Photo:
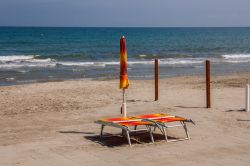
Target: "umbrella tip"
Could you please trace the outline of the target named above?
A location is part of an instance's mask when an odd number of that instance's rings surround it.
[[[125,38],[125,36],[120,37],[123,38]]]

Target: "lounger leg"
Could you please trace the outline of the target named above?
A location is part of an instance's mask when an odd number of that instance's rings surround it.
[[[150,135],[150,137],[153,144],[154,142],[154,140],[151,127],[149,125],[148,127]]]
[[[101,128],[100,137],[102,140],[103,136],[104,125],[101,125]]]
[[[129,145],[131,146],[131,142],[130,138],[129,131],[126,131],[126,134]]]
[[[122,129],[121,136],[127,137],[126,136],[126,130]]]
[[[183,123],[183,127],[184,129],[188,140],[190,140],[190,137],[188,132],[187,127],[185,122],[181,122]]]
[[[154,126],[154,131],[156,131],[157,126]]]
[[[163,132],[164,132],[165,139],[168,143],[169,142],[166,129],[164,128],[166,127],[162,127]]]

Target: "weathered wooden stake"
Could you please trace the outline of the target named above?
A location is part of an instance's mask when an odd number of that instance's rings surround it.
[[[206,60],[206,100],[207,108],[211,108],[211,100],[210,85],[210,61],[208,60]]]
[[[160,60],[156,59],[155,60],[155,101],[159,100],[158,99],[158,61]]]

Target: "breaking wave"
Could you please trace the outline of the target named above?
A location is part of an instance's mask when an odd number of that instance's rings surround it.
[[[13,55],[9,56],[0,56],[0,68],[6,68],[8,69],[13,68],[30,67],[45,67],[54,66],[56,65],[55,61],[49,58],[43,59],[39,59],[40,56],[38,55]]]
[[[224,60],[225,62],[232,63],[245,63],[250,62],[250,54],[226,54],[221,56]]]
[[[240,59],[244,58],[245,60],[245,58],[250,59],[250,54],[225,54],[227,55],[222,55],[223,58],[228,59]]]
[[[117,66],[120,64],[119,60],[101,61],[85,61],[81,60],[67,61],[57,60],[50,57],[45,57],[38,55],[9,55],[7,56],[0,56],[0,68],[3,69],[20,68],[25,67],[29,67],[33,68],[40,67],[40,68],[45,67],[68,66],[91,67],[96,67]],[[175,58],[160,58],[160,65],[173,66],[183,66],[201,64],[207,59],[205,58],[194,58],[190,56],[191,57],[179,58],[181,57]],[[215,63],[243,63],[250,62],[250,54],[226,54],[218,57],[210,58],[211,61]],[[137,65],[153,65],[154,63],[154,59],[152,58],[150,59],[140,59],[142,60],[134,59],[129,59],[128,63],[130,66]],[[147,56],[142,54],[141,57]]]

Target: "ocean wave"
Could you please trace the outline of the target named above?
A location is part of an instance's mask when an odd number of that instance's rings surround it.
[[[68,66],[87,66],[85,67],[92,66],[99,67],[114,66],[118,66],[120,65],[120,61],[111,61],[95,62],[75,62],[71,61],[73,62],[65,61],[59,61],[58,60],[57,65]],[[130,65],[148,64],[152,64],[155,62],[151,60],[147,60],[149,61],[128,61],[129,66]]]
[[[30,67],[45,67],[56,66],[56,64],[54,60],[49,58],[45,59],[38,59],[39,55],[10,55],[8,56],[0,56],[0,68],[5,68],[9,69],[13,68]]]
[[[117,66],[121,65],[119,60],[101,61],[84,61],[78,60],[70,61],[56,60],[48,57],[44,58],[43,56],[37,55],[10,55],[8,56],[0,56],[0,67],[1,69],[24,68],[26,67],[30,68],[34,68],[39,67],[37,68],[51,67],[70,66],[75,67],[73,66],[80,67],[104,67],[102,68],[109,66]],[[159,61],[159,65],[164,66],[179,67],[192,65],[193,66],[201,65],[207,58],[197,58],[189,57],[181,58],[177,57],[179,58],[160,58]],[[229,54],[227,55],[221,55],[221,57],[219,57],[209,58],[213,63],[243,63],[250,62],[250,54]],[[153,65],[154,63],[154,59],[152,58],[150,59],[140,59],[142,60],[135,59],[131,59],[127,62],[129,66],[138,65]]]
[[[13,55],[9,56],[0,56],[0,62],[9,62],[18,61],[22,61],[34,59],[37,55]]]
[[[221,56],[224,60],[222,61],[229,63],[246,63],[250,62],[250,54],[226,54]]]
[[[9,62],[20,62],[24,61],[33,62],[49,62],[53,60],[50,58],[44,58],[46,59],[39,58],[42,56],[38,55],[9,55],[7,56],[0,56],[0,62],[4,63]]]
[[[162,64],[175,65],[182,65],[197,64],[204,63],[205,59],[203,58],[169,58],[165,59],[160,59],[160,63]]]
[[[9,69],[13,68],[32,67],[48,67],[65,66],[69,66],[90,67],[99,67],[114,66],[118,66],[120,65],[120,61],[72,61],[62,61],[49,58],[43,59],[45,58],[40,58],[43,56],[35,55],[12,55],[10,56],[0,56],[0,68],[4,69],[5,68]],[[159,59],[160,61],[160,65],[186,65],[202,63],[204,62],[204,59],[200,58],[165,58]],[[150,59],[138,60],[135,59],[128,61],[128,65],[132,66],[135,65],[153,65],[154,63],[154,59]]]
[[[26,67],[33,68],[50,67],[54,67],[57,65],[55,64],[28,64],[22,63],[24,64],[1,64],[0,67],[2,69],[12,69]]]
[[[140,54],[135,57],[135,58],[140,59],[150,59],[159,58],[160,56],[159,55],[151,54]]]
[[[241,60],[237,59],[235,60],[226,60],[223,62],[230,63],[249,63],[250,61],[250,59]]]
[[[16,79],[14,77],[10,77],[5,79],[8,81],[12,81]]]
[[[250,54],[225,54],[227,55],[223,55],[221,56],[225,59],[250,59]]]
[[[66,61],[59,61],[58,60],[57,65],[68,66],[84,66],[89,67],[87,66],[105,67],[107,65],[118,65],[121,63],[119,62],[114,62],[116,61],[112,62],[114,61],[106,62],[82,62]]]
[[[140,54],[142,55],[137,55],[141,58],[144,58],[148,56],[144,54]]]
[[[114,66],[118,66],[120,65],[120,61],[111,61],[95,62],[75,62],[71,61],[73,62],[63,61],[59,61],[58,60],[57,65],[68,66],[88,66],[105,67],[110,65]],[[131,65],[137,65],[141,64],[141,65],[145,64],[144,65],[148,64],[152,64],[155,62],[152,60],[146,60],[148,61],[144,60],[146,61],[128,61],[128,64]]]
[[[160,60],[160,64],[170,65],[174,65],[178,64],[182,65],[189,64],[196,64],[203,63],[205,59],[199,58],[186,58],[178,59],[172,58],[169,58],[165,59],[158,59]],[[57,62],[58,65],[69,66],[100,66],[104,67],[108,65],[120,65],[120,63],[119,61],[115,61],[97,62],[68,62],[61,61]],[[150,59],[152,60],[141,60],[137,61],[133,60],[134,61],[128,61],[128,65],[147,65],[154,64],[154,60]]]
[[[160,58],[158,59],[174,58],[178,59],[179,58],[190,58],[194,57],[190,54],[168,54],[164,55],[148,54],[140,54],[138,55],[134,58],[139,59],[151,59]]]

